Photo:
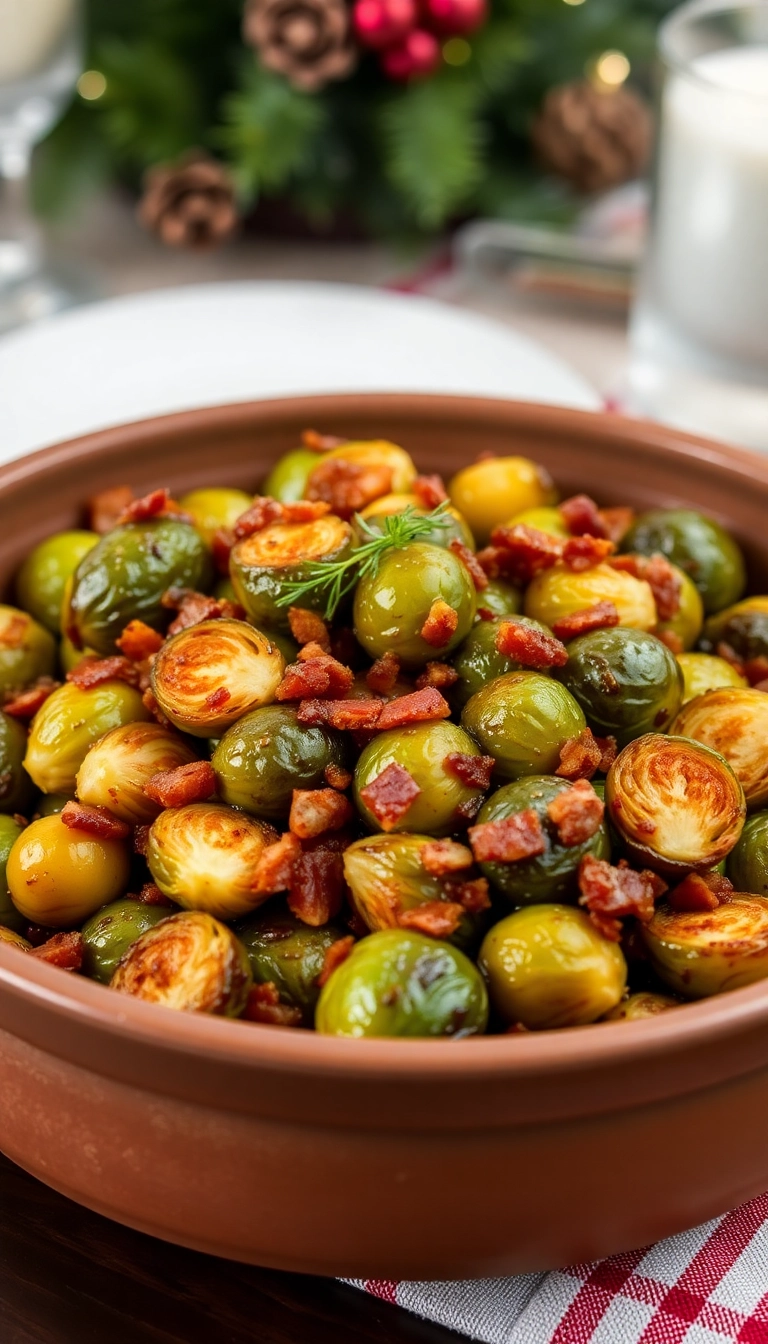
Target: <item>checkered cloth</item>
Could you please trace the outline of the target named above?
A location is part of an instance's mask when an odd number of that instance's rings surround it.
[[[651,1247],[549,1273],[462,1282],[427,1282],[349,1281],[375,1295],[485,1344],[768,1344],[768,1194],[754,1200],[731,1213]]]

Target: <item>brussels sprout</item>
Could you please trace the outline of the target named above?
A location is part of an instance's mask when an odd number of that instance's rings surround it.
[[[655,601],[649,584],[627,572],[613,568],[607,563],[601,563],[583,571],[574,571],[564,564],[559,563],[537,574],[526,591],[524,609],[527,615],[551,626],[564,617],[592,606],[601,601],[611,601],[619,611],[620,625],[647,631],[654,629],[658,619]]]
[[[613,1021],[638,1020],[655,1016],[670,1009],[680,1006],[678,1000],[652,991],[640,991],[630,995],[604,1016],[601,1021]]]
[[[512,456],[485,459],[462,469],[449,483],[449,494],[452,502],[465,518],[480,544],[485,544],[494,528],[524,510],[552,505],[556,502],[557,494],[550,477],[543,467],[523,457]]]
[[[649,733],[629,743],[620,753],[607,774],[606,799],[609,816],[635,859],[651,868],[674,875],[692,870],[705,871],[715,866],[734,848],[743,828],[746,811],[743,790],[728,762],[714,751],[682,736],[666,736]]]
[[[16,591],[20,605],[53,634],[59,634],[62,603],[67,580],[73,575],[80,562],[99,540],[97,533],[86,531],[66,531],[55,534],[40,543],[27,556],[17,576]]]
[[[571,534],[562,514],[557,507],[540,507],[526,509],[518,513],[508,520],[506,526],[524,525],[552,536],[567,539]]]
[[[215,535],[218,530],[231,528],[237,520],[252,504],[252,496],[238,489],[215,487],[197,489],[187,493],[179,501],[180,507],[192,517],[195,526],[208,546],[212,544]]]
[[[56,644],[50,632],[25,612],[9,605],[0,605],[0,693],[26,686],[41,677],[54,675],[56,667]]]
[[[492,884],[516,905],[575,899],[578,894],[578,869],[582,858],[589,854],[606,860],[610,855],[610,846],[606,828],[603,824],[590,839],[578,845],[564,846],[559,840],[557,829],[547,814],[547,807],[559,794],[571,788],[571,784],[554,776],[539,776],[533,775],[503,786],[488,798],[477,816],[478,824],[504,819],[520,811],[531,809],[537,813],[541,822],[546,846],[544,854],[516,862],[489,862],[481,864],[481,870]]]
[[[431,660],[448,656],[469,633],[475,618],[477,602],[476,590],[467,569],[454,553],[432,544],[415,542],[400,549],[389,550],[382,557],[377,569],[361,578],[356,587],[354,601],[354,626],[357,639],[372,658],[378,658],[388,651],[395,653],[406,668],[416,668]],[[457,615],[457,626],[441,644],[429,643],[421,633],[436,601],[446,603]]]
[[[568,646],[568,663],[556,670],[556,675],[569,690],[581,707],[591,728],[598,734],[615,736],[620,746],[647,732],[666,729],[682,704],[683,682],[682,672],[674,656],[662,642],[653,635],[634,629],[616,627],[591,632],[572,640]]]
[[[198,737],[218,736],[247,713],[272,702],[285,668],[284,657],[266,636],[243,621],[213,618],[183,629],[165,642],[153,661],[151,676],[153,692],[164,715],[179,729]]]
[[[264,819],[280,820],[288,814],[294,789],[311,789],[325,786],[325,770],[329,765],[346,766],[348,747],[342,734],[323,726],[303,726],[298,723],[296,708],[285,704],[276,704],[249,713],[226,732],[213,752],[212,764],[217,776],[218,792],[223,801]]]
[[[11,929],[0,925],[0,944],[5,944],[16,948],[21,951],[31,951],[32,946],[27,940]]]
[[[106,534],[78,565],[63,622],[65,632],[77,643],[91,647],[101,654],[113,654],[116,640],[131,619],[140,619],[155,629],[164,631],[171,614],[161,604],[162,595],[174,585],[205,591],[213,581],[212,561],[204,542],[194,527],[172,516],[139,523],[123,525]]]
[[[746,575],[742,553],[733,538],[715,521],[695,511],[686,509],[656,509],[640,516],[622,540],[622,550],[629,552],[638,552],[648,556],[660,552],[690,576],[701,594],[706,612],[718,611],[738,599],[745,585]]]
[[[0,813],[26,813],[32,800],[33,790],[32,782],[23,765],[27,744],[27,735],[21,724],[0,710]]]
[[[14,906],[7,883],[6,874],[8,859],[12,848],[26,827],[9,815],[0,815],[0,927],[14,930],[18,932],[27,927],[28,922]]]
[[[749,597],[714,614],[706,621],[701,641],[701,648],[715,653],[721,642],[727,645],[744,661],[768,656],[768,596],[760,595]]]
[[[287,584],[308,580],[312,566],[319,562],[336,562],[346,559],[352,551],[353,533],[349,524],[331,513],[310,522],[290,524],[278,523],[272,524],[235,545],[230,556],[230,576],[238,600],[256,625],[288,630],[288,608],[279,606],[278,601],[285,594]],[[302,598],[302,606],[321,612],[325,610],[329,593],[329,583],[318,581],[310,593]]]
[[[310,927],[286,911],[268,906],[238,923],[236,932],[248,955],[255,983],[273,983],[279,991],[281,1001],[301,1010],[304,1026],[311,1027],[320,990],[318,982],[329,947],[346,935],[347,931],[339,926]]]
[[[262,494],[274,498],[283,503],[296,502],[304,497],[309,473],[318,463],[319,457],[317,452],[306,449],[296,449],[282,456],[275,465],[263,483]]]
[[[768,899],[758,895],[735,893],[725,903],[710,911],[678,912],[663,904],[658,906],[650,923],[640,926],[641,935],[653,966],[660,979],[675,992],[688,999],[697,999],[749,985],[768,976]]]
[[[498,651],[495,643],[501,624],[500,619],[478,621],[469,632],[452,661],[459,678],[451,690],[451,699],[454,706],[460,710],[473,695],[497,678],[509,672],[520,670],[520,662]],[[520,621],[542,633],[551,634],[546,628],[526,617],[521,617]]]
[[[349,845],[344,853],[344,874],[350,890],[353,908],[371,931],[398,927],[398,914],[426,904],[453,899],[443,883],[424,868],[420,851],[433,838],[428,835],[400,834],[366,836]],[[481,926],[481,917],[465,913],[456,931],[446,941],[465,949],[474,941]]]
[[[33,821],[15,841],[7,860],[6,879],[15,906],[28,921],[50,927],[71,927],[79,924],[101,906],[122,894],[128,885],[130,866],[128,851],[124,842],[95,836],[87,832],[66,827],[58,814]]]
[[[518,614],[522,611],[523,596],[519,589],[502,579],[491,579],[478,598],[478,605],[498,617],[505,617]]]
[[[33,719],[23,765],[37,787],[46,793],[74,794],[77,774],[91,745],[111,729],[121,724],[147,720],[151,717],[139,691],[116,679],[88,689],[82,689],[73,683],[65,683],[50,695]]]
[[[732,664],[720,657],[700,652],[687,652],[678,655],[678,661],[684,678],[683,705],[710,690],[726,687],[745,687],[748,683]]]
[[[335,970],[321,991],[316,1013],[316,1029],[323,1034],[357,1037],[463,1037],[485,1032],[488,1010],[486,990],[478,970],[460,950],[446,943],[417,934],[387,929],[366,937],[354,947],[349,957]]]
[[[105,984],[109,983],[119,962],[126,951],[140,936],[163,920],[169,917],[170,912],[168,907],[146,904],[130,896],[112,902],[96,912],[83,926],[81,931],[84,942],[83,970],[85,974]]]
[[[768,799],[768,753],[765,745],[768,738],[768,694],[752,688],[725,688],[706,692],[684,706],[672,724],[671,731],[709,746],[726,759],[740,781],[749,808],[761,807]]]
[[[460,826],[462,815],[466,818],[473,803],[479,803],[484,791],[466,784],[446,767],[446,757],[455,753],[471,756],[481,756],[477,745],[463,729],[450,722],[443,720],[414,724],[381,732],[362,750],[355,771],[354,786],[355,802],[366,824],[374,831],[384,829],[360,794],[391,765],[396,764],[406,769],[420,791],[403,816],[390,830],[422,832],[432,836],[443,836]]]
[[[84,803],[108,808],[112,813],[131,825],[149,824],[162,809],[143,792],[152,775],[193,762],[197,758],[189,745],[172,730],[151,721],[123,724],[111,730],[90,748],[77,774],[77,796]]]
[[[585,912],[562,904],[541,904],[518,910],[492,927],[484,939],[479,956],[479,966],[487,981],[492,1004],[502,1021],[536,1030],[584,1025],[597,1020],[621,1001],[625,990],[627,966],[619,945],[601,936]]]
[[[347,463],[362,469],[371,468],[377,471],[388,468],[389,480],[386,487],[381,493],[405,493],[410,491],[417,474],[413,461],[402,448],[388,441],[348,441],[331,450],[315,456],[315,462],[308,475],[305,493],[306,498],[323,498],[322,481],[327,463],[337,461]]]
[[[673,564],[672,568],[680,582],[679,607],[674,616],[665,621],[660,621],[654,631],[659,635],[669,633],[676,636],[682,643],[684,650],[693,649],[701,633],[704,616],[702,599],[692,579],[683,571]]]
[[[539,673],[520,671],[499,677],[474,695],[463,708],[461,723],[477,741],[484,753],[496,757],[496,777],[506,780],[554,772],[559,767],[561,750],[568,739],[579,737],[587,725],[582,710],[568,690],[558,682]]]
[[[182,1011],[203,1012],[237,1018],[244,1009],[252,983],[250,968],[246,951],[231,930],[207,913],[184,911],[170,916],[148,930],[129,946],[118,965],[110,982],[112,988],[144,1000]]]
[[[268,824],[216,803],[195,803],[162,811],[150,828],[146,858],[154,881],[163,894],[186,909],[201,910],[221,918],[234,918],[245,914],[264,902],[267,897],[252,890],[255,868],[266,846],[277,841],[277,833]]]
[[[748,817],[738,842],[728,857],[727,866],[727,875],[737,891],[768,896],[768,811],[760,811]]]
[[[361,511],[360,515],[374,531],[383,532],[383,522],[386,517],[401,513],[408,508],[415,514],[423,516],[431,511],[421,505],[416,494],[388,494],[378,498]],[[448,546],[452,540],[458,540],[471,549],[475,549],[474,538],[467,524],[458,511],[449,504],[444,511],[439,527],[435,527],[431,536],[432,544]]]

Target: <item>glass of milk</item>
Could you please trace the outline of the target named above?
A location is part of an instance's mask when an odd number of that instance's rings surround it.
[[[69,297],[61,283],[46,272],[40,236],[29,206],[28,191],[31,154],[36,143],[51,129],[70,99],[82,67],[82,20],[80,0],[0,0],[0,331],[22,321],[47,314],[67,304]]]
[[[663,69],[650,241],[631,322],[630,406],[633,411],[768,451],[768,0],[728,4],[721,0],[695,0],[674,12],[661,27],[659,45]]]

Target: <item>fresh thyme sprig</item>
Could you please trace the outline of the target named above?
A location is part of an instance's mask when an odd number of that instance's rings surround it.
[[[404,547],[412,542],[427,539],[447,524],[446,511],[449,506],[447,500],[427,514],[418,514],[411,505],[398,514],[386,516],[382,521],[383,531],[378,531],[358,514],[354,516],[355,525],[367,539],[343,560],[313,561],[302,566],[302,578],[287,582],[277,600],[277,606],[301,605],[301,601],[321,587],[326,590],[325,619],[332,620],[340,604],[361,578],[377,573],[382,556],[388,551]]]

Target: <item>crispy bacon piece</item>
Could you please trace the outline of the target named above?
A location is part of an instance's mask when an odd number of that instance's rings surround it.
[[[427,511],[432,511],[448,500],[448,496],[443,479],[438,473],[430,475],[418,475],[415,479],[411,488],[412,492],[416,496],[420,506]]]
[[[210,712],[217,712],[225,706],[231,698],[231,693],[226,687],[219,687],[205,697],[204,704],[205,708]]]
[[[355,939],[351,934],[337,940],[329,946],[325,953],[322,970],[317,978],[317,984],[321,989],[327,982],[333,973],[349,956],[355,944]]]
[[[183,521],[192,522],[190,518],[171,497],[167,487],[154,490],[139,498],[133,499],[126,505],[118,519],[118,525],[146,522],[155,518],[171,516],[177,517]]]
[[[168,636],[207,620],[218,619],[243,619],[245,615],[244,607],[223,598],[216,598],[188,589],[173,587],[164,592],[161,602],[164,608],[177,611],[177,615],[168,629]]]
[[[85,948],[84,940],[79,932],[62,932],[55,934],[42,944],[31,949],[29,954],[49,964],[68,971],[79,971],[82,967]]]
[[[585,494],[579,494],[563,501],[559,506],[559,510],[572,536],[588,535],[598,538],[609,538],[609,533],[595,501]]]
[[[578,738],[567,739],[560,751],[560,764],[555,772],[558,776],[572,781],[580,779],[590,779],[598,769],[604,769],[603,761],[608,758],[609,765],[615,757],[616,742],[614,738],[599,739],[594,737],[590,729],[586,728]]]
[[[262,530],[276,522],[283,521],[284,517],[283,504],[269,496],[257,496],[249,507],[236,520],[231,530],[235,542],[242,540]]]
[[[635,521],[635,512],[632,508],[624,506],[599,509],[600,517],[605,528],[605,534],[618,546]]]
[[[718,896],[701,876],[691,872],[679,883],[669,891],[667,899],[671,907],[678,912],[704,912],[712,910],[718,907],[720,903]]]
[[[343,852],[349,842],[349,836],[342,833],[304,842],[301,853],[294,864],[287,903],[291,912],[305,923],[313,927],[320,927],[339,914],[343,903],[345,888],[343,865]]]
[[[601,751],[601,756],[598,769],[603,773],[607,773],[617,756],[618,752],[618,747],[616,738],[610,735],[606,737],[596,737],[594,739]]]
[[[768,659],[764,655],[746,660],[743,665],[743,674],[747,679],[752,687],[756,687],[768,677]]]
[[[448,664],[437,661],[431,661],[426,664],[425,670],[416,678],[415,685],[418,690],[427,687],[434,687],[440,690],[444,690],[455,684],[458,679],[458,672]]]
[[[298,607],[290,607],[288,613],[288,620],[291,633],[293,637],[299,645],[303,646],[311,643],[319,646],[323,653],[330,653],[330,642],[329,631],[323,618],[316,612],[309,609]]]
[[[341,791],[345,790],[352,784],[353,776],[351,772],[331,762],[324,770],[324,776],[327,783],[331,788]]]
[[[278,990],[272,981],[255,985],[251,988],[242,1016],[243,1020],[265,1025],[296,1027],[300,1026],[302,1018],[301,1010],[296,1007],[280,1002]]]
[[[283,505],[284,513],[284,522],[291,524],[299,524],[312,522],[328,514],[331,510],[329,504],[320,500],[301,499],[296,501],[287,502]]]
[[[469,787],[477,788],[486,792],[490,787],[492,774],[495,767],[495,758],[491,756],[479,756],[462,753],[450,753],[444,758],[443,765],[447,772],[453,775]]]
[[[139,619],[133,619],[125,628],[116,643],[123,656],[135,663],[141,662],[157,653],[164,643],[164,636]]]
[[[666,557],[658,553],[648,557],[636,554],[621,555],[612,557],[610,563],[613,568],[629,574],[648,583],[652,591],[660,621],[670,621],[680,609],[682,583],[680,578]]]
[[[430,841],[422,846],[420,853],[421,861],[426,871],[431,875],[441,878],[466,870],[472,866],[474,861],[472,852],[468,847],[450,839]]]
[[[443,939],[451,936],[459,926],[464,915],[464,908],[459,902],[433,900],[397,914],[397,924],[401,928],[418,932],[427,936]]]
[[[325,458],[313,469],[307,488],[308,500],[325,502],[335,514],[345,519],[360,511],[376,499],[392,491],[392,469],[383,463],[378,464],[353,462],[342,458]]]
[[[123,840],[131,834],[131,826],[115,816],[105,807],[87,805],[74,801],[68,801],[62,809],[60,815],[62,823],[69,828],[83,831],[102,839]]]
[[[286,831],[278,841],[265,847],[257,862],[252,888],[258,894],[272,894],[289,890],[295,865],[301,854],[301,847],[297,837]]]
[[[110,487],[96,494],[87,501],[88,528],[101,536],[117,527],[120,517],[134,498],[134,493],[129,485]]]
[[[556,826],[560,843],[567,847],[580,845],[595,835],[601,825],[604,813],[604,804],[588,781],[581,779],[557,795],[547,806],[547,814]]]
[[[477,825],[470,828],[468,835],[474,857],[479,862],[515,862],[542,854],[546,847],[546,840],[538,814],[534,809],[525,809],[506,818]]]
[[[611,555],[615,549],[615,545],[612,541],[587,535],[570,537],[565,543],[562,559],[568,568],[575,572],[582,572],[594,567]]]
[[[442,599],[438,598],[432,602],[429,613],[420,631],[421,637],[432,647],[441,648],[448,644],[458,625],[458,612]]]
[[[299,724],[311,726],[325,724],[340,730],[348,730],[375,729],[384,703],[381,699],[371,698],[355,700],[331,700],[311,699],[301,700],[297,716]]]
[[[159,772],[150,778],[143,790],[147,797],[164,808],[179,807],[208,799],[216,791],[216,776],[210,761],[200,760],[182,765],[170,770]]]
[[[86,657],[65,676],[67,680],[84,690],[92,688],[112,680],[119,680],[137,688],[139,684],[139,673],[136,665],[121,655],[102,658],[94,657]]]
[[[143,884],[136,898],[139,902],[143,904],[161,907],[173,907],[174,903],[153,883],[149,882]]]
[[[496,615],[490,608],[483,606],[479,606],[477,609],[477,615],[480,620],[487,621],[492,621],[496,619]]]
[[[448,718],[450,714],[450,707],[439,691],[433,687],[427,687],[396,698],[385,704],[377,721],[377,729],[381,731],[410,724]]]
[[[474,552],[456,537],[449,542],[449,548],[460,560],[467,570],[477,591],[483,591],[488,585],[488,577]]]
[[[593,605],[563,617],[553,624],[552,629],[558,639],[567,641],[580,635],[600,629],[616,627],[620,622],[620,614],[612,601],[599,601]]]
[[[386,696],[392,692],[400,675],[400,659],[391,651],[387,651],[382,657],[376,660],[366,674],[365,678],[368,688],[377,695]]]
[[[340,830],[349,823],[354,815],[354,810],[350,801],[341,793],[331,788],[309,790],[293,790],[289,821],[289,830],[300,839],[311,839],[330,831]]]
[[[522,586],[527,585],[537,573],[554,565],[563,557],[564,540],[524,524],[513,526],[499,526],[491,534],[491,547],[478,554],[478,562],[489,577],[503,576]]]
[[[350,440],[331,435],[323,435],[312,429],[302,431],[301,440],[303,446],[313,452],[326,452],[342,445]]]
[[[643,923],[647,923],[654,917],[654,900],[666,890],[666,885],[657,875],[646,870],[638,872],[630,868],[624,859],[615,867],[603,860],[587,855],[580,862],[578,880],[580,892],[579,904],[586,907],[593,921],[605,936],[616,942],[620,934],[619,918],[633,915]]]
[[[560,640],[522,621],[511,619],[501,621],[495,639],[495,646],[498,652],[519,662],[522,666],[537,669],[546,669],[556,666],[564,666],[568,659],[567,650]]]
[[[421,789],[407,770],[396,762],[392,762],[369,784],[360,790],[361,799],[376,818],[384,831],[389,831],[403,818],[414,801],[421,794]]]
[[[444,886],[447,895],[458,902],[467,913],[477,914],[491,907],[489,884],[485,878],[479,877],[463,881],[452,878],[446,879]]]
[[[2,708],[5,713],[14,718],[22,720],[30,720],[37,712],[60,683],[48,676],[42,676],[31,686],[19,691],[8,691],[3,701]]]
[[[453,821],[454,825],[457,830],[469,825],[475,819],[483,804],[483,799],[479,796],[474,796],[464,800],[456,808],[453,817]]]
[[[275,694],[278,701],[299,700],[324,696],[342,698],[351,687],[355,677],[352,671],[328,654],[320,654],[287,666]]]

